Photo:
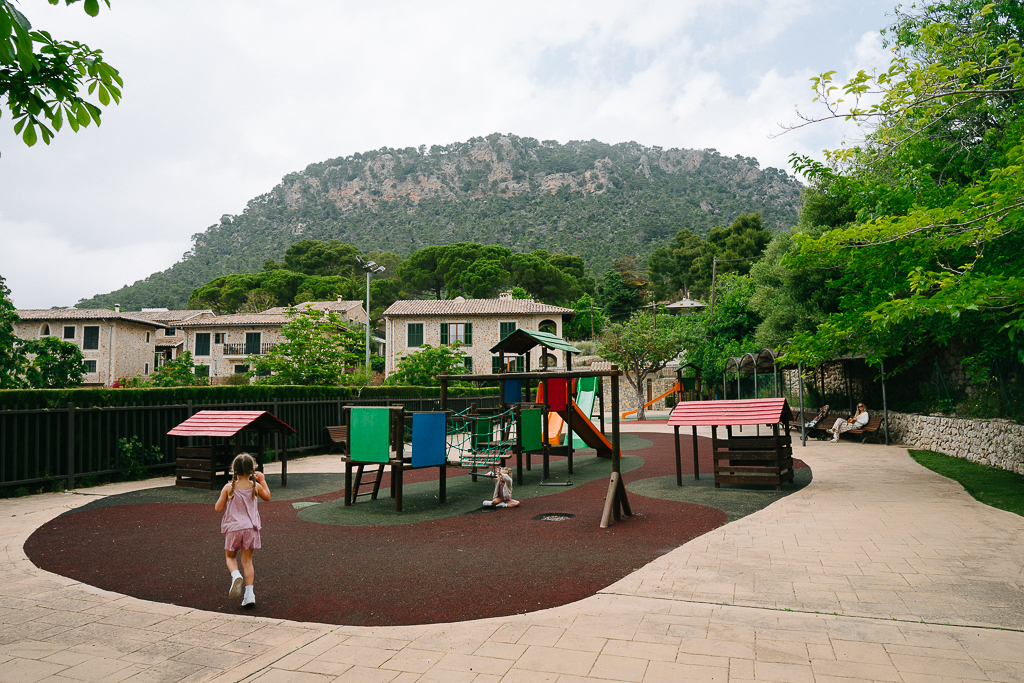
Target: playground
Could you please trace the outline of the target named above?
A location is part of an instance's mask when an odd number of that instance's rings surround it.
[[[447,411],[447,384],[482,375],[441,375],[440,411],[406,413],[404,406],[344,408],[345,453],[318,457],[312,471],[288,473],[287,456],[266,471],[273,499],[260,504],[263,548],[256,553],[258,614],[274,618],[359,626],[389,626],[469,620],[531,612],[583,600],[700,535],[758,510],[810,483],[810,469],[792,457],[788,408],[782,398],[748,402],[684,402],[671,417],[674,434],[639,431],[621,434],[618,395],[619,370],[571,370],[573,347],[554,335],[517,329],[491,350],[519,355],[538,345],[566,352],[566,371],[483,374],[498,382],[502,405],[491,411]],[[220,612],[239,610],[227,596],[218,515],[211,510],[227,475],[226,467],[248,430],[261,444],[268,433],[295,431],[266,411],[205,411],[191,416],[169,432],[179,440],[176,486],[109,496],[66,513],[39,528],[26,542],[24,551],[37,566],[90,585],[143,599]],[[729,435],[728,439],[697,437],[697,425],[773,424],[774,439]],[[507,508],[496,498],[503,471],[513,489]],[[606,378],[611,385],[610,426],[598,384]],[[682,459],[679,425],[692,426],[688,457]]]
[[[273,501],[261,504],[263,547],[255,556],[259,616],[345,625],[375,626],[448,622],[525,613],[571,603],[594,594],[690,540],[763,507],[809,484],[811,471],[798,462],[795,483],[780,494],[769,486],[737,486],[715,489],[709,477],[676,487],[672,435],[661,433],[623,433],[621,470],[627,483],[634,514],[605,530],[598,526],[611,463],[590,449],[578,451],[571,486],[541,488],[542,462],[538,455],[513,493],[523,503],[515,509],[484,508],[480,503],[492,493],[494,481],[481,476],[476,483],[465,469],[447,469],[447,504],[438,506],[436,470],[414,470],[405,474],[405,510],[396,514],[389,494],[390,474],[386,472],[378,498],[344,506],[344,476],[338,456],[316,456],[295,461],[285,489],[280,487],[279,463],[267,467]],[[235,601],[228,600],[219,515],[212,511],[217,492],[169,486],[106,497],[57,517],[29,536],[25,553],[38,567],[94,586],[143,599],[230,614],[240,611]],[[702,470],[712,467],[711,440],[701,437],[699,451]],[[562,456],[551,460],[550,475],[565,480],[567,460]],[[304,469],[334,470],[315,473]]]

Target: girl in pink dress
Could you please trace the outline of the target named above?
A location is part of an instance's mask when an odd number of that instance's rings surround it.
[[[255,459],[250,454],[244,453],[236,456],[232,463],[232,481],[224,486],[215,505],[215,512],[223,512],[221,530],[225,535],[225,549],[226,563],[231,575],[229,598],[236,599],[242,596],[243,577],[245,586],[241,607],[255,607],[253,551],[261,547],[260,531],[261,522],[257,507],[257,497],[265,501],[271,501],[271,496],[263,473],[258,471]],[[239,557],[243,571],[239,572]]]

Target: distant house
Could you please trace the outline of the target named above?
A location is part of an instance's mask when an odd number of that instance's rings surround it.
[[[656,308],[659,313],[666,313],[670,315],[689,315],[703,310],[707,307],[704,303],[684,297],[684,298],[674,302],[659,302],[656,304],[648,304],[642,307],[643,310],[650,310]]]
[[[156,352],[157,334],[167,328],[166,324],[142,316],[138,313],[122,312],[116,306],[115,310],[103,309],[27,309],[18,311],[20,320],[14,324],[14,334],[23,339],[39,339],[45,337],[55,337],[77,345],[82,351],[88,370],[84,378],[84,386],[110,387],[118,378],[150,374],[158,361]]]
[[[366,313],[363,307],[364,302],[357,300],[343,300],[339,297],[336,301],[324,301],[304,302],[294,305],[299,311],[308,308],[323,311],[330,311],[340,314],[344,319],[365,325],[366,321]],[[275,307],[262,312],[266,314],[284,314],[288,307]]]
[[[510,292],[505,292],[497,299],[466,299],[459,297],[448,300],[405,300],[396,302],[384,312],[386,343],[386,375],[394,372],[401,357],[417,352],[425,343],[434,347],[461,341],[466,370],[475,373],[490,373],[498,368],[498,355],[491,355],[490,348],[515,329],[544,330],[562,337],[562,323],[571,319],[574,314],[572,309],[535,302],[531,299],[513,299]],[[531,352],[530,366],[537,369],[543,360],[549,365],[564,365],[564,359],[552,357],[541,359],[539,347]],[[516,360],[518,368],[526,365],[523,357]]]
[[[232,374],[246,373],[249,369],[246,358],[251,355],[259,355],[267,353],[281,341],[280,328],[290,320],[284,312],[276,313],[238,314],[194,319],[178,324],[183,332],[183,350],[190,351],[196,364],[208,366],[212,383],[221,383]]]
[[[230,375],[248,372],[247,356],[266,354],[278,345],[283,339],[280,333],[281,327],[290,320],[287,313],[288,307],[275,307],[259,313],[196,317],[176,324],[183,332],[181,351],[189,350],[197,364],[209,366],[209,374],[213,383],[223,383]],[[337,312],[345,319],[365,325],[366,315],[361,302],[340,300],[321,302],[305,302],[296,306],[300,311],[304,308]]]
[[[159,366],[180,356],[184,349],[184,334],[179,325],[195,320],[214,317],[213,311],[208,309],[202,310],[169,310],[165,308],[143,308],[141,312],[133,315],[165,324],[167,327],[157,334],[156,349]]]

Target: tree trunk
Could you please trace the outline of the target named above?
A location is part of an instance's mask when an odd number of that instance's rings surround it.
[[[639,377],[635,388],[636,392],[637,406],[637,420],[642,421],[646,419],[645,397],[643,391],[643,381],[642,377]]]

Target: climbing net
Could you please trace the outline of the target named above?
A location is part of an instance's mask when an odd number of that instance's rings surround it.
[[[472,414],[468,408],[467,410],[449,415],[447,429],[447,458],[450,463],[463,467],[486,468],[495,466],[513,450],[516,440],[516,423],[511,409],[501,413],[489,415]]]

